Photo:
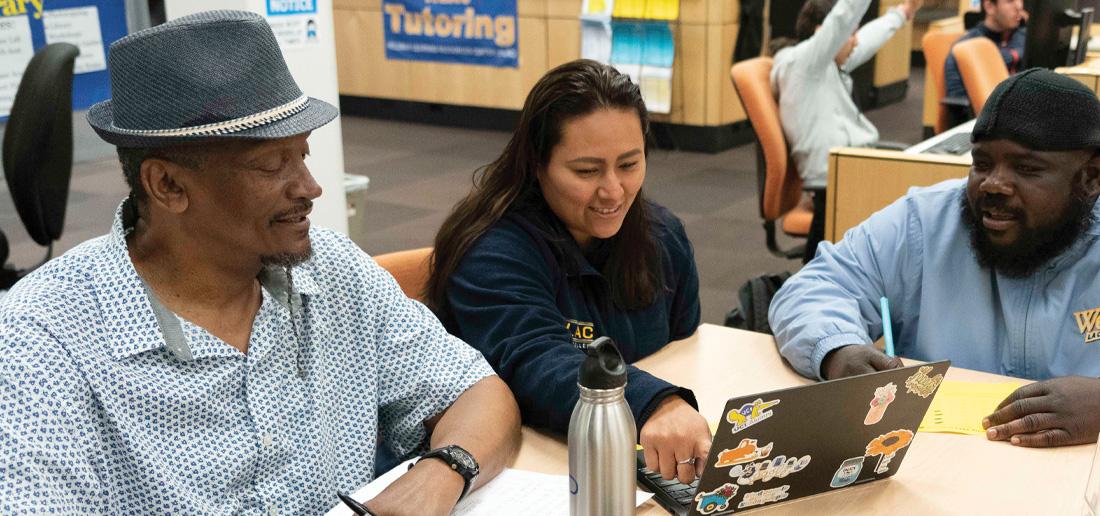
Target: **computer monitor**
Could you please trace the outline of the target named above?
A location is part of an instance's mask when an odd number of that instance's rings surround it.
[[[1024,5],[1029,14],[1023,62],[1023,68],[1043,67],[1052,69],[1057,67],[1078,64],[1083,60],[1089,36],[1092,10],[1087,8],[1083,17],[1079,0],[1027,0]],[[1078,28],[1079,37],[1075,46],[1071,47],[1075,27]]]

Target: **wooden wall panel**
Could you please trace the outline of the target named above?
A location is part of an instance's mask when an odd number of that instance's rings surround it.
[[[384,50],[382,0],[334,0],[340,94],[359,96],[504,109],[520,109],[530,87],[549,69],[580,56],[580,28],[579,15],[582,0],[519,0],[520,65],[518,69],[410,61],[386,60]],[[725,125],[746,119],[727,75],[737,32],[738,1],[734,0],[681,0],[681,19],[671,25],[676,47],[672,91],[672,112],[667,115],[654,115],[654,120],[697,126]]]
[[[521,106],[528,90],[547,69],[547,22],[545,18],[519,17],[519,68],[503,68],[457,64],[391,60],[385,59],[382,12],[366,10],[342,10],[335,13],[339,88],[342,94],[371,97],[505,109],[516,109]]]
[[[564,63],[580,58],[581,48],[580,21],[574,16],[573,18],[548,18],[548,35],[550,42],[547,48],[548,52],[547,70]]]
[[[878,52],[875,59],[873,84],[877,87],[884,86],[907,80],[910,74],[910,57],[912,34],[912,23],[906,23]],[[890,9],[901,4],[904,0],[881,0],[880,5],[880,15],[884,14]]]

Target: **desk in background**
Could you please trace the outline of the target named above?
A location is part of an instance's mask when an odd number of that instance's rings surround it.
[[[1046,449],[1018,448],[1004,442],[991,442],[980,436],[918,433],[898,474],[888,479],[755,511],[751,514],[836,514],[853,515],[910,514],[924,516],[935,514],[1081,514],[1093,451],[1091,445]],[[691,337],[671,344],[635,365],[657,376],[694,390],[703,416],[711,421],[720,418],[725,402],[731,397],[807,384],[811,381],[798,375],[780,359],[772,336],[705,324]],[[567,448],[562,439],[524,427],[520,452],[511,467],[554,474],[568,474]],[[1010,381],[1006,377],[951,367],[946,379],[962,381],[991,382]],[[638,514],[656,516],[669,514],[651,500],[638,509]]]
[[[830,151],[827,190],[826,222],[824,239],[833,242],[839,241],[847,230],[861,223],[874,213],[890,204],[905,194],[911,187],[932,185],[948,179],[966,177],[972,162],[969,155],[953,156],[860,148],[837,148]]]

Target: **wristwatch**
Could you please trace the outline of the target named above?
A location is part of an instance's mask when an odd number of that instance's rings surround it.
[[[464,498],[469,491],[480,471],[478,463],[469,452],[457,445],[450,445],[445,447],[434,449],[424,454],[417,462],[426,459],[432,458],[441,460],[447,464],[451,469],[461,475],[464,481],[464,486],[463,491],[459,499]]]

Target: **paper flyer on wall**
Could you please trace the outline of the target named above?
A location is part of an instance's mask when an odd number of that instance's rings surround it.
[[[590,59],[609,65],[611,57],[612,39],[611,25],[609,20],[602,21],[582,19],[581,24],[581,33],[582,37],[581,46],[581,58]]]
[[[661,22],[644,23],[644,48],[640,78],[640,88],[648,110],[657,113],[669,113],[671,109],[672,76],[674,57],[674,44],[669,24]]]
[[[645,17],[646,9],[646,0],[615,0],[612,15],[615,18],[641,19]]]
[[[267,0],[265,18],[271,27],[281,49],[286,50],[311,46],[320,44],[320,36],[322,30],[319,26],[319,19],[316,0]]]
[[[584,0],[582,4],[581,20],[610,20],[614,6],[616,0]]]
[[[612,34],[611,65],[623,73],[629,75],[634,84],[640,84],[644,31],[643,27],[637,22],[617,22],[612,22]]]
[[[643,18],[655,20],[677,20],[679,17],[679,0],[647,0]]]
[[[27,16],[0,17],[0,116],[7,116],[10,112],[13,101],[25,68],[34,53],[29,22]]]
[[[74,74],[78,74],[106,70],[107,66],[103,40],[100,27],[100,20],[98,8],[94,6],[45,10],[43,14],[43,23],[45,38],[48,44],[62,42],[76,45],[80,52],[74,63]]]

